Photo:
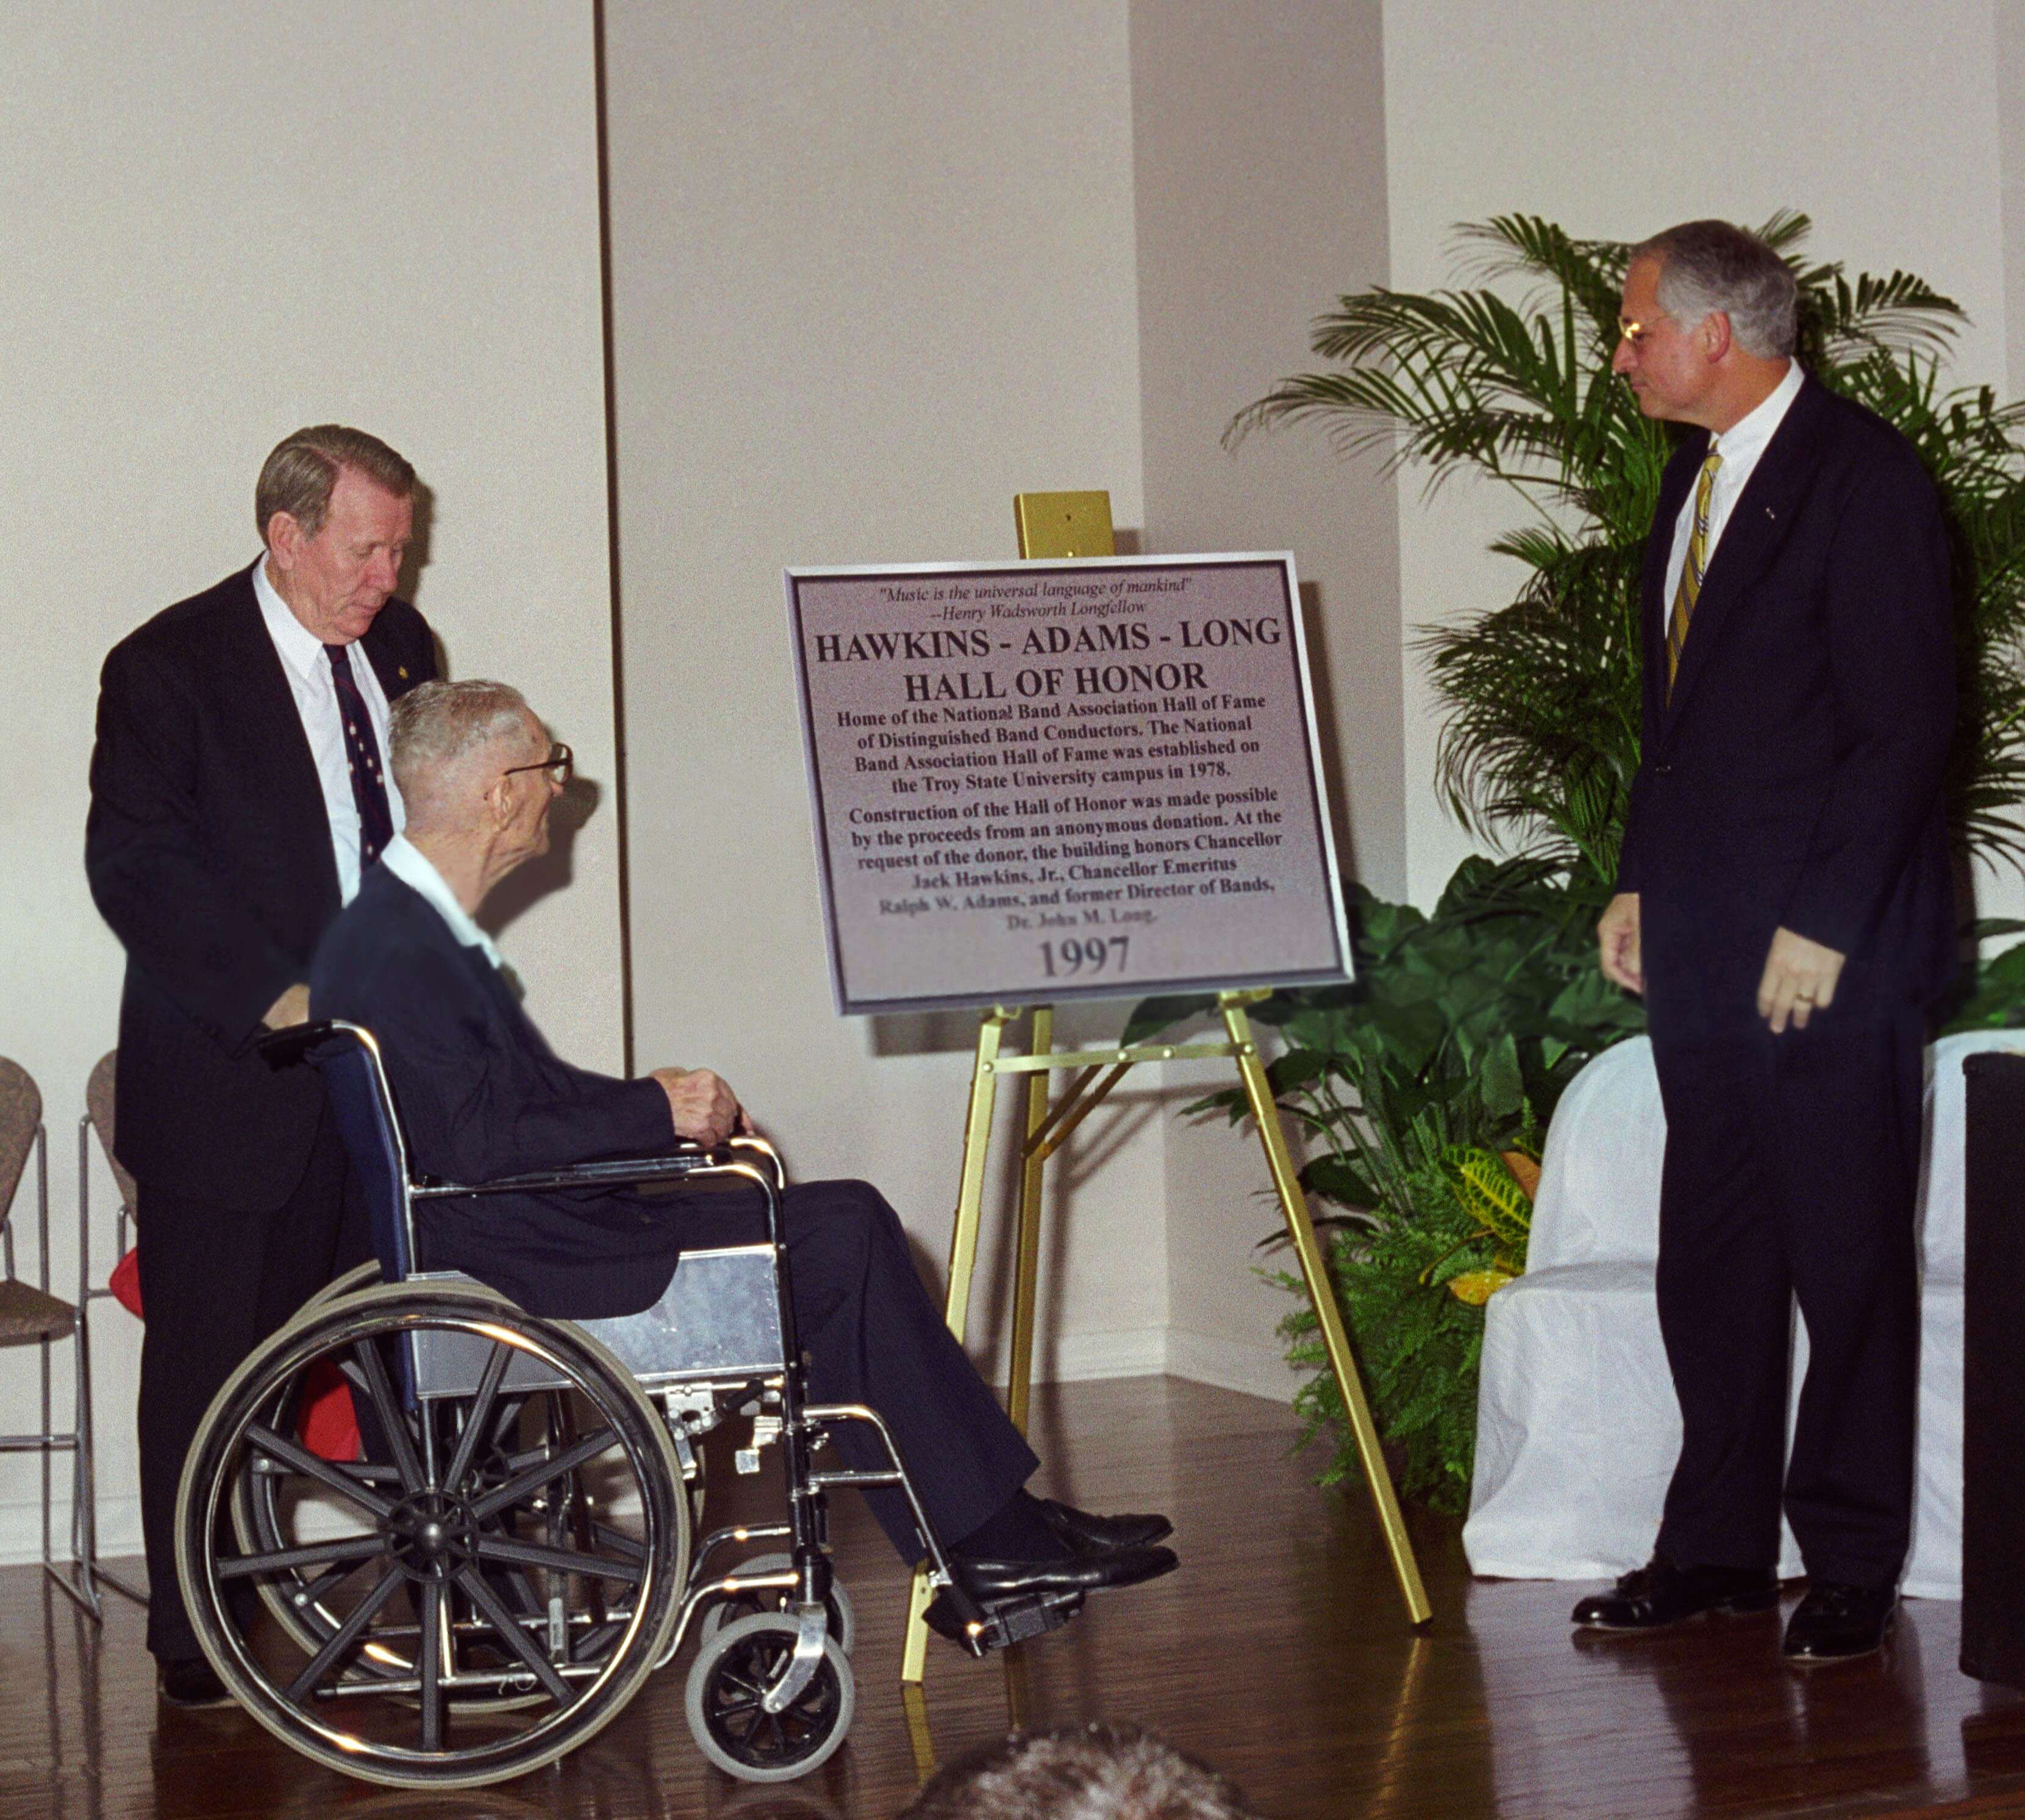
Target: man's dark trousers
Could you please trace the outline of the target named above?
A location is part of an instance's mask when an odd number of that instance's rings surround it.
[[[1038,1463],[965,1355],[917,1274],[901,1223],[885,1199],[870,1184],[847,1178],[788,1186],[781,1202],[799,1345],[807,1361],[809,1396],[814,1403],[868,1405],[885,1419],[928,1514],[946,1545],[961,1541],[1008,1503]],[[763,1204],[757,1190],[700,1190],[658,1203],[687,1248],[752,1244],[765,1238]],[[925,1553],[904,1495],[895,1488],[866,1487],[865,1500],[902,1559],[913,1563]],[[854,1469],[881,1470],[889,1461],[867,1425],[848,1421],[831,1429],[832,1447]]]
[[[138,1246],[143,1310],[156,1313],[144,1322],[138,1418],[144,1541],[151,1564],[175,1561],[175,1509],[185,1457],[210,1403],[238,1364],[333,1277],[373,1256],[363,1197],[328,1115],[314,1141],[302,1182],[280,1209],[254,1214],[140,1184],[136,1226],[147,1241]],[[148,1646],[160,1660],[194,1660],[201,1651],[179,1595],[151,1583]]]
[[[1776,1037],[1763,1025],[1675,1042],[1656,1029],[1655,1052],[1668,1130],[1661,1200],[1658,1312],[1684,1419],[1681,1454],[1666,1502],[1658,1550],[1676,1562],[1762,1568],[1777,1561],[1794,1300],[1808,1331],[1806,1376],[1784,1478],[1784,1506],[1813,1577],[1882,1588],[1895,1583],[1906,1550],[1911,1498],[1918,1324],[1913,1222],[1921,1124],[1922,1021],[1917,1013],[1839,1020],[1834,1009]]]

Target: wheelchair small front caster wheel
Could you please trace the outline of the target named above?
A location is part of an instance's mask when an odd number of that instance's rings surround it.
[[[762,1611],[778,1611],[784,1607],[788,1595],[784,1589],[767,1587],[729,1594],[713,1603],[700,1620],[698,1637],[704,1643],[734,1621]],[[854,1612],[847,1589],[833,1575],[826,1603],[829,1633],[846,1654],[851,1653],[854,1642]],[[728,1577],[743,1579],[788,1572],[793,1564],[786,1553],[774,1553],[755,1557],[740,1564]]]
[[[780,1682],[793,1656],[799,1627],[785,1612],[760,1612],[731,1622],[705,1640],[688,1675],[684,1704],[689,1726],[698,1745],[709,1761],[736,1779],[755,1782],[784,1781],[803,1776],[828,1759],[847,1734],[854,1706],[854,1681],[849,1661],[833,1636],[825,1636],[822,1656],[809,1684],[777,1713],[766,1711],[766,1693]]]

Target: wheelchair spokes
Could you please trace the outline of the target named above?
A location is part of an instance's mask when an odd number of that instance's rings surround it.
[[[179,1561],[206,1653],[255,1718],[296,1748],[351,1774],[406,1786],[466,1786],[527,1772],[579,1744],[617,1712],[652,1666],[678,1609],[688,1556],[687,1508],[658,1412],[591,1340],[531,1319],[499,1299],[451,1290],[417,1295],[398,1285],[333,1303],[276,1337],[226,1387],[187,1469],[178,1515]],[[333,1358],[354,1388],[369,1460],[323,1460],[289,1436],[302,1378],[318,1360]],[[403,1344],[422,1331],[489,1347],[474,1393],[410,1408],[399,1395]],[[508,1373],[528,1355],[567,1388],[509,1395]],[[227,1487],[233,1546],[218,1539]]]

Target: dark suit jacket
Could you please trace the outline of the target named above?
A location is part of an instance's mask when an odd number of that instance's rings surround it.
[[[1955,923],[1942,781],[1955,723],[1955,678],[1948,549],[1938,496],[1913,448],[1883,420],[1806,379],[1761,457],[1718,541],[1700,595],[1670,700],[1666,690],[1666,572],[1677,517],[1707,451],[1707,434],[1689,436],[1667,466],[1645,557],[1643,586],[1644,710],[1642,759],[1633,790],[1617,888],[1640,894],[1643,964],[1656,1040],[1736,1028],[1755,1020],[1755,996],[1772,936],[1781,925],[1847,956],[1836,1004],[1857,1015],[1928,1002],[1952,972]]]
[[[312,1015],[360,1023],[377,1038],[409,1142],[411,1167],[448,1181],[471,1182],[605,1157],[665,1153],[676,1142],[666,1094],[653,1079],[623,1080],[575,1068],[556,1057],[482,950],[462,946],[432,906],[383,866],[375,866],[322,943],[311,969]],[[592,1194],[501,1196],[424,1202],[417,1209],[421,1263],[426,1268],[462,1270],[532,1311],[590,1319],[635,1312],[653,1303],[672,1274],[680,1246],[666,1206],[623,1191]]]
[[[143,1184],[257,1212],[281,1206],[301,1180],[322,1112],[322,1092],[311,1070],[274,1072],[251,1049],[263,1013],[291,984],[303,980],[318,940],[340,909],[339,887],[325,800],[285,672],[263,620],[248,568],[153,617],[113,648],[102,668],[86,844],[86,866],[94,899],[128,955],[119,1030],[117,1149],[122,1162]],[[390,701],[436,672],[433,643],[422,617],[404,601],[388,600],[361,642]]]

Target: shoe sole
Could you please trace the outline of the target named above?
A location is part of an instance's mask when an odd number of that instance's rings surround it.
[[[1651,1623],[1615,1623],[1602,1619],[1571,1620],[1575,1628],[1622,1634],[1648,1633],[1678,1627],[1704,1618],[1754,1615],[1776,1609],[1781,1596],[1775,1588],[1766,1594],[1725,1600],[1670,1620]]]
[[[1861,1660],[1882,1653],[1891,1642],[1895,1627],[1895,1621],[1888,1623],[1877,1642],[1862,1649],[1839,1653],[1790,1653],[1781,1648],[1781,1660],[1786,1666],[1809,1670]]]
[[[235,1708],[239,1704],[230,1691],[196,1699],[178,1699],[157,1687],[157,1700],[160,1705],[178,1712],[224,1711]]]

